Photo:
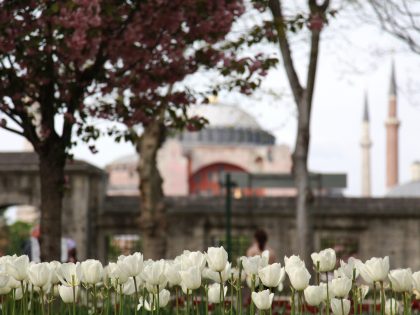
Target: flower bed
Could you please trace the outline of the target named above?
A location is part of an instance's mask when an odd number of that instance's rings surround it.
[[[279,263],[268,264],[268,252],[252,257],[241,257],[235,267],[228,260],[227,252],[222,247],[210,247],[206,253],[185,251],[173,260],[144,260],[141,253],[121,257],[105,266],[99,261],[91,259],[79,263],[63,263],[55,262],[31,263],[27,256],[5,256],[0,258],[0,280],[1,314],[23,315],[34,314],[121,314],[202,314],[232,315],[241,314],[332,314],[336,315],[359,314],[420,314],[420,271],[413,272],[409,269],[390,269],[389,258],[372,258],[364,262],[354,258],[337,263],[335,252],[331,248],[312,254],[313,266],[309,267],[315,276],[313,278],[305,264],[298,256],[284,257],[284,266]]]

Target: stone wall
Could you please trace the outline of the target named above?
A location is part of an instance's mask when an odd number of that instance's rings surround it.
[[[416,270],[420,269],[420,199],[388,198],[318,198],[312,208],[315,228],[315,243],[317,251],[326,245],[335,245],[339,251],[341,246],[349,247],[352,254],[362,259],[378,256],[389,255],[393,267],[410,267]],[[219,241],[224,239],[225,231],[224,198],[189,197],[168,198],[168,213],[169,221],[167,235],[167,258],[180,254],[184,249],[197,250],[204,250],[209,246],[218,244]],[[232,234],[234,238],[251,238],[257,228],[264,228],[269,235],[269,245],[274,249],[279,259],[298,251],[295,237],[294,198],[245,198],[233,202]],[[136,218],[138,214],[139,203],[137,198],[126,198],[114,199],[107,197],[105,205],[105,212],[98,222],[100,231],[104,236],[111,228],[112,222],[116,222],[112,230],[117,231],[118,222],[131,233],[136,230]],[[122,229],[117,233],[125,233]],[[112,205],[113,212],[108,208]]]

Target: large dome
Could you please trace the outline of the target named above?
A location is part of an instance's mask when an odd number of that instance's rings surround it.
[[[418,181],[413,181],[393,187],[387,194],[386,196],[389,197],[401,197],[420,198],[420,180],[416,180]]]
[[[253,129],[260,130],[261,128],[256,119],[246,112],[240,108],[236,106],[218,103],[212,103],[214,104],[202,105],[194,105],[190,107],[189,112],[189,116],[200,116],[206,118],[209,122],[208,128],[218,128],[222,127],[233,128],[238,128]]]
[[[188,112],[189,116],[199,116],[207,119],[209,123],[201,131],[191,132],[186,131],[177,136],[185,145],[199,145],[203,144],[218,145],[275,145],[275,137],[267,131],[263,130],[254,117],[242,109],[236,106],[218,103],[214,103],[206,105],[195,105],[190,107]]]

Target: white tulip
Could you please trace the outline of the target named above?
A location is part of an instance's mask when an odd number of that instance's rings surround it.
[[[241,282],[245,281],[246,277],[246,273],[242,271],[240,275],[239,274],[239,268],[234,267],[232,268],[231,269],[231,274],[232,274],[235,281],[239,281],[239,276],[241,277],[240,282]]]
[[[62,263],[56,273],[61,283],[66,286],[77,286],[81,283],[78,277],[79,272],[80,264],[78,261],[75,265],[75,263],[70,262],[70,263]]]
[[[79,287],[74,287],[63,285],[59,285],[58,289],[59,293],[60,296],[64,303],[70,303],[77,302],[78,298],[79,291]],[[74,295],[73,288],[75,291],[75,295],[76,301],[74,301]]]
[[[357,279],[359,275],[359,271],[356,266],[356,263],[361,263],[361,261],[353,257],[350,257],[347,262],[347,263],[342,260],[340,260],[340,267],[336,270],[334,272],[334,277],[338,278],[339,277],[346,277],[353,280]]]
[[[309,284],[309,279],[310,281],[311,276],[307,269],[304,267],[293,267],[295,268],[291,268],[287,271],[286,271],[289,277],[290,281],[292,285],[295,290],[300,291],[304,290]]]
[[[260,269],[258,272],[259,277],[264,286],[272,288],[273,287],[277,287],[281,281],[282,279],[282,271],[281,264],[279,263],[275,263]],[[284,274],[284,269],[283,272]]]
[[[251,289],[253,289],[253,283],[252,285],[253,280],[253,276],[249,275],[246,276],[246,280],[247,286]],[[255,276],[254,277],[254,281],[255,281],[254,285],[254,289],[259,286],[260,281],[259,277]]]
[[[352,280],[346,277],[342,277],[340,278],[332,279],[331,284],[331,291],[334,297],[342,298],[346,298],[348,295],[352,287]]]
[[[270,289],[269,291],[268,289],[263,291],[256,293],[258,292],[252,292],[252,300],[256,307],[260,310],[266,310],[271,308],[272,302],[273,301],[274,293],[270,293]]]
[[[181,268],[182,270],[186,270],[194,266],[198,267],[201,271],[205,268],[206,262],[206,257],[203,253],[198,251],[192,252],[186,250],[183,253],[178,259],[180,260],[181,264]]]
[[[389,273],[388,277],[392,285],[392,289],[396,292],[411,292],[413,288],[413,278],[411,269],[407,268],[409,269],[399,269],[391,270]]]
[[[305,264],[303,260],[301,260],[299,256],[293,255],[289,257],[285,256],[284,259],[285,263],[285,267],[286,273],[287,273],[289,269],[296,267],[305,267]]]
[[[27,271],[29,279],[29,280],[35,287],[42,288],[47,285],[49,285],[51,281],[51,277],[52,273],[50,268],[49,263],[43,262],[45,263],[38,263],[30,264]]]
[[[16,301],[21,300],[23,296],[23,292],[21,287],[17,288],[16,287],[14,294],[14,300]]]
[[[158,261],[154,261],[151,263],[146,265],[142,274],[142,276],[146,283],[147,283],[153,286],[158,286],[162,288],[163,288],[163,286],[167,281],[165,274],[166,262],[162,259]]]
[[[321,287],[323,291],[322,295],[323,297],[323,301],[327,301],[328,299],[328,297],[332,297],[333,295],[331,287],[331,282],[328,283],[328,288],[326,283],[322,282],[319,286]],[[328,289],[328,291],[326,290]]]
[[[0,296],[3,295],[9,294],[10,293],[12,289],[10,287],[6,286],[2,287],[0,289]]]
[[[385,310],[384,310],[386,315],[395,315],[399,313],[400,306],[401,306],[399,302],[392,298],[390,299],[388,299],[385,304]]]
[[[83,282],[91,285],[95,285],[101,282],[103,278],[103,274],[104,270],[101,262],[97,260],[92,259],[88,259],[88,260],[81,262],[80,267],[78,270],[79,274],[78,275],[79,279]]]
[[[312,306],[318,306],[325,300],[324,297],[324,288],[320,286],[316,286],[312,285],[304,289],[304,293],[305,299],[308,304]]]
[[[28,276],[27,277],[27,272],[29,265],[29,258],[27,255],[23,255],[18,257],[12,258],[7,261],[7,273],[15,279],[15,280],[20,281],[26,280]]]
[[[413,285],[414,289],[415,289],[420,292],[420,271],[418,271],[412,274],[413,281]]]
[[[358,291],[359,289],[360,299],[362,300],[366,297],[368,293],[370,288],[369,287],[368,285],[360,285]]]
[[[170,291],[163,289],[159,294],[159,307],[162,308],[166,306],[169,303],[170,299]]]
[[[228,254],[226,250],[225,250],[222,245],[221,247],[209,247],[206,256],[208,266],[211,270],[216,272],[220,272],[224,270],[226,265],[228,262]]]
[[[389,257],[387,256],[383,258],[377,258],[375,257],[368,260],[364,263],[356,263],[357,268],[358,268],[363,279],[368,283],[372,283],[378,281],[382,281],[386,279],[389,271]]]
[[[312,253],[311,256],[314,266],[317,267],[319,263],[319,272],[326,272],[334,270],[336,263],[336,255],[335,251],[331,248],[326,249],[322,250],[318,253]]]
[[[243,268],[244,272],[248,275],[257,275],[259,270],[262,268],[266,267],[268,264],[268,257],[265,253],[265,251],[262,255],[258,255],[250,257],[241,257],[241,261]]]
[[[143,307],[148,311],[154,311],[158,308],[156,307],[157,301],[157,297],[152,294],[150,294],[147,301],[142,296],[139,300],[139,303],[137,307],[138,311],[139,310]],[[159,293],[159,307],[162,308],[166,306],[169,303],[170,299],[170,293],[168,290],[164,289]]]
[[[351,305],[349,300],[347,299],[338,299],[335,298],[331,299],[331,308],[334,315],[347,315],[349,314]]]
[[[130,277],[138,276],[142,271],[143,269],[143,256],[141,253],[137,252],[133,254],[126,256],[122,255],[118,257],[118,259],[117,263],[127,274]]]
[[[186,289],[190,290],[194,290],[199,288],[201,285],[201,271],[198,266],[194,266],[184,271],[180,271],[181,279],[182,279],[181,286]]]
[[[51,284],[55,285],[56,284],[60,283],[60,281],[57,275],[57,272],[61,265],[62,264],[58,261],[52,261],[48,263],[51,271]]]
[[[107,275],[111,280],[111,281],[115,286],[118,282],[118,285],[121,285],[127,282],[129,278],[128,274],[127,274],[126,270],[124,270],[116,263],[109,263],[107,267],[106,266],[105,271]]]
[[[221,302],[220,291],[220,284],[218,283],[214,283],[208,286],[208,299],[209,303],[216,304],[220,303]],[[223,296],[226,296],[227,290],[227,286],[224,286],[223,289]]]
[[[181,284],[181,275],[180,277],[181,264],[177,262],[166,263],[165,275],[168,281],[170,286],[177,286]]]
[[[214,281],[215,282],[220,283],[221,280],[223,283],[230,279],[231,273],[231,263],[226,263],[225,267],[222,272],[219,273],[208,268],[205,268],[202,272],[202,276],[205,278],[207,278]]]

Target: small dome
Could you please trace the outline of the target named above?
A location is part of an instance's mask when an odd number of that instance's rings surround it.
[[[416,198],[420,198],[420,180],[416,181],[413,181],[393,187],[387,194],[386,196],[389,197],[401,197]]]
[[[208,128],[235,128],[250,129],[261,130],[261,127],[254,117],[245,111],[240,108],[236,106],[218,103],[213,103],[211,104],[199,105],[195,105],[191,106],[188,112],[190,116],[200,116],[206,118],[209,122]]]

